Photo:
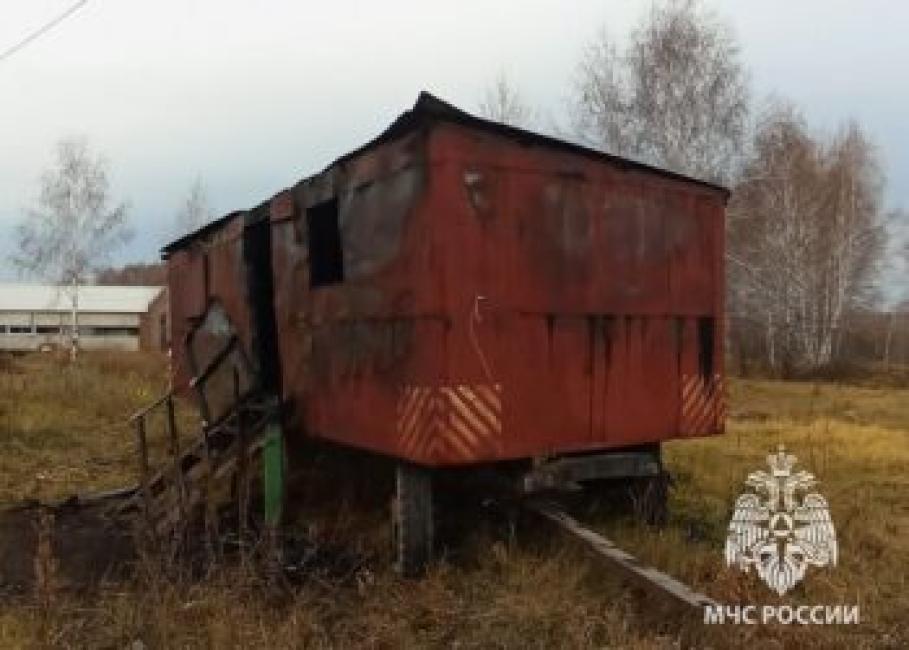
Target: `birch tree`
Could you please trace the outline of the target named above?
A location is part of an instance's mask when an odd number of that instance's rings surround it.
[[[12,261],[23,272],[37,275],[58,285],[71,301],[70,348],[72,359],[77,355],[79,333],[78,320],[80,287],[88,281],[92,272],[107,260],[114,251],[128,241],[131,235],[127,220],[128,210],[126,203],[111,204],[107,164],[103,158],[93,153],[85,139],[63,139],[56,146],[54,164],[40,177],[38,197],[35,206],[27,211],[25,219],[16,228],[18,251]]]
[[[750,328],[762,334],[768,365],[784,373],[827,366],[834,360],[848,315],[870,306],[875,297],[875,284],[885,236],[880,205],[882,183],[873,148],[857,123],[849,123],[832,138],[818,139],[809,133],[803,119],[791,106],[775,105],[763,117],[755,133],[752,154],[746,164],[729,209],[730,310],[734,317],[750,322]]]
[[[615,40],[604,30],[586,49],[578,66],[571,104],[572,126],[577,138],[590,146],[679,172],[714,181],[727,182],[734,178],[742,145],[747,129],[749,98],[747,79],[739,57],[739,47],[729,26],[701,7],[699,2],[670,0],[653,6],[623,45]]]
[[[889,226],[888,230],[892,251],[888,258],[890,265],[889,279],[892,284],[892,294],[896,301],[901,301],[905,305],[909,305],[909,212],[904,209],[895,209],[890,212],[887,219]]]
[[[189,189],[186,199],[177,212],[175,220],[175,236],[179,237],[194,231],[207,223],[212,217],[212,212],[209,203],[206,189],[201,177],[197,177]]]
[[[504,72],[500,72],[490,85],[486,87],[479,108],[480,115],[488,119],[509,125],[528,129],[533,120],[532,111],[519,92],[514,86]]]
[[[858,308],[871,308],[879,298],[877,282],[886,242],[885,222],[882,210],[883,176],[877,161],[876,151],[858,123],[854,119],[841,128],[826,151],[826,199],[824,207],[827,218],[820,224],[821,266],[822,281],[818,298],[817,317],[818,338],[814,361],[819,364],[828,364],[835,355],[848,313]]]

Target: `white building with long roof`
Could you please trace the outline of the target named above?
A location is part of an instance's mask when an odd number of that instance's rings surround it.
[[[78,288],[78,331],[79,348],[87,350],[109,349],[114,350],[165,349],[167,342],[167,302],[163,286],[110,286],[88,285]],[[13,351],[46,351],[69,347],[72,329],[72,296],[67,288],[49,285],[0,283],[0,350]]]

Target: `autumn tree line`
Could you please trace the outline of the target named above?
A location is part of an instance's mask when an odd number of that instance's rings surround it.
[[[503,73],[487,87],[479,107],[483,116],[517,126],[548,130],[594,148],[725,185],[731,189],[727,226],[728,356],[733,370],[790,376],[882,366],[909,366],[909,285],[888,288],[891,294],[902,289],[902,303],[885,308],[884,271],[901,254],[909,265],[909,243],[892,240],[908,220],[904,212],[887,212],[883,203],[884,178],[875,146],[860,123],[848,119],[833,133],[812,128],[796,105],[784,99],[754,100],[734,32],[722,18],[693,0],[656,2],[626,37],[619,39],[603,30],[585,49],[577,67],[565,123],[555,119],[543,124]]]

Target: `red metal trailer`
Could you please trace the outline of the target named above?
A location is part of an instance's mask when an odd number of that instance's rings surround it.
[[[299,436],[313,437],[399,459],[401,561],[417,567],[430,551],[432,469],[495,464],[524,467],[523,486],[530,488],[598,477],[655,473],[660,441],[723,432],[723,419],[724,188],[529,132],[476,118],[425,93],[378,138],[250,211],[232,214],[167,247],[175,365],[178,385],[185,385],[228,336],[239,341],[233,352],[249,387],[263,387],[281,395],[289,448]],[[212,401],[217,402],[217,382],[209,382]]]

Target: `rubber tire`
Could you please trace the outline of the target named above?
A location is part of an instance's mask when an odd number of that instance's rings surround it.
[[[427,468],[405,463],[399,463],[396,467],[396,486],[392,509],[393,537],[396,571],[404,577],[418,577],[424,574],[433,554],[434,530],[432,471]]]

